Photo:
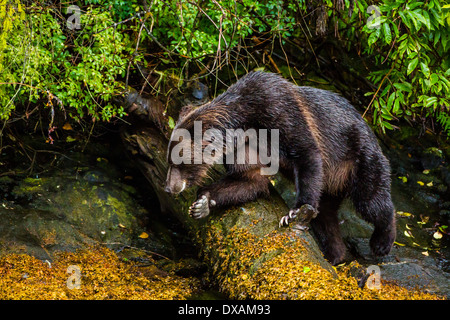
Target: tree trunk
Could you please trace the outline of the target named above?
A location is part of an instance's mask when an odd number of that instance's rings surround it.
[[[199,246],[202,256],[209,266],[211,281],[232,298],[270,299],[293,298],[318,298],[326,290],[318,291],[315,285],[336,277],[333,268],[324,259],[310,232],[278,227],[281,217],[288,213],[288,208],[278,193],[272,188],[270,197],[258,199],[240,206],[214,209],[208,218],[196,221],[188,216],[188,208],[196,199],[196,190],[187,190],[174,198],[163,191],[167,169],[166,154],[168,139],[167,127],[160,115],[154,118],[154,100],[146,100],[133,94],[124,99],[123,104],[127,106],[130,113],[137,113],[142,121],[137,121],[122,129],[122,139],[130,154],[157,194],[163,211],[172,213],[186,228]],[[221,171],[216,169],[213,175],[218,177]]]

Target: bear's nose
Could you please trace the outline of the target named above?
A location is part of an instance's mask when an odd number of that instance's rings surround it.
[[[172,191],[170,187],[171,186],[166,185],[164,189],[164,191],[168,193],[173,193],[170,191]]]

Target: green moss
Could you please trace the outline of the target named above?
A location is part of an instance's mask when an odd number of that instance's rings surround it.
[[[431,154],[438,157],[443,158],[444,156],[442,150],[438,148],[434,147],[430,147],[425,150],[425,153]]]
[[[125,203],[112,196],[108,194],[107,198],[106,203],[114,212],[115,215],[117,215],[120,224],[124,225],[126,227],[131,227],[123,224],[128,224],[130,221],[127,208]]]
[[[5,185],[13,183],[14,181],[11,177],[7,176],[0,176],[0,185]]]
[[[34,178],[26,177],[28,178],[23,179],[18,185],[14,187],[12,192],[16,197],[20,197],[31,196],[37,193],[43,192],[44,188],[43,186],[46,182],[46,179],[38,178]]]

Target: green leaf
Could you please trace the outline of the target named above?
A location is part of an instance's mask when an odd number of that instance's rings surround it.
[[[412,29],[411,21],[410,20],[408,16],[406,15],[405,15],[403,11],[400,11],[399,14],[401,18],[403,23],[409,28],[407,29]]]
[[[431,86],[432,86],[438,82],[439,81],[439,77],[436,73],[432,73],[434,74],[431,74]]]
[[[420,66],[421,66],[422,73],[427,77],[431,76],[430,75],[430,71],[428,65],[422,62],[421,62]]]
[[[381,117],[384,119],[388,120],[392,120],[393,118],[393,116],[387,113],[382,112]]]
[[[423,10],[422,13],[424,20],[425,21],[423,21],[426,26],[428,30],[431,30],[431,21],[429,15],[427,11]]]
[[[397,114],[397,113],[399,110],[400,105],[399,103],[399,99],[395,99],[393,110],[393,113],[396,114]]]
[[[441,15],[439,11],[434,8],[430,9],[429,12],[431,12],[433,16],[440,25],[445,26],[444,15]]]
[[[403,91],[410,92],[408,93],[412,92],[412,85],[409,83],[394,83],[394,85],[398,90]]]
[[[448,41],[450,38],[449,36],[445,36],[441,37],[441,43],[444,50],[445,52],[447,49],[447,45]],[[450,18],[450,15],[449,16]]]
[[[393,93],[389,96],[387,103],[388,108],[391,108],[392,107],[396,96],[395,92],[391,92]]]
[[[449,77],[450,75],[450,68],[446,70],[445,75],[445,76]]]
[[[411,74],[414,71],[418,64],[418,57],[414,58],[408,65],[407,70],[407,75]]]
[[[380,29],[376,29],[374,32],[373,31],[369,37],[368,41],[368,45],[371,46],[377,41],[379,37],[381,32],[380,33]]]
[[[419,31],[421,24],[419,20],[416,16],[414,11],[407,11],[407,14],[410,18],[413,23],[416,30],[417,31]],[[412,31],[414,31],[413,29]]]
[[[390,28],[388,23],[385,23],[381,26],[383,26],[383,30],[384,38],[387,44],[390,44],[392,41],[392,36]]]
[[[433,104],[437,102],[438,98],[436,97],[428,97],[428,98],[424,100],[425,104],[425,107],[429,107]]]
[[[416,58],[418,53],[415,51],[414,51],[412,52],[408,55],[408,59],[411,60],[415,58],[415,56]]]
[[[422,90],[425,92],[429,91],[427,90],[430,89],[431,85],[431,80],[427,79],[423,79],[423,81]]]
[[[450,89],[450,82],[445,76],[441,75],[439,75],[440,80],[441,78],[441,82],[446,88],[448,92]]]
[[[386,128],[390,130],[393,130],[394,129],[393,126],[389,123],[385,121],[382,121],[382,125]]]
[[[170,116],[168,116],[168,124],[170,129],[174,129],[175,125],[175,123],[172,117]]]
[[[422,12],[426,12],[419,9],[417,10],[412,11],[412,14],[421,22],[425,25],[426,25],[429,30],[431,28],[430,23],[429,17],[428,16],[428,20],[420,13]]]
[[[398,40],[399,42],[405,40],[408,36],[408,34],[406,33],[402,35]]]
[[[441,32],[439,31],[435,31],[434,34],[434,40],[433,42],[435,47],[436,45],[440,39],[441,35]]]
[[[390,89],[392,87],[389,85],[387,85],[380,95],[380,97],[384,97]]]
[[[409,1],[408,4],[409,7],[408,10],[412,10],[418,7],[423,5],[423,2],[418,1],[414,1],[414,2]]]

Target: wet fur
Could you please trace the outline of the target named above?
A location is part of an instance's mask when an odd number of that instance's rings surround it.
[[[307,203],[319,211],[318,217],[310,222],[328,261],[334,264],[339,263],[345,256],[345,246],[340,235],[337,213],[340,204],[344,198],[349,197],[363,218],[374,225],[375,229],[370,241],[372,252],[376,255],[384,255],[389,253],[395,237],[395,227],[394,212],[390,194],[390,169],[388,161],[383,154],[373,133],[361,116],[347,100],[332,92],[309,87],[298,87],[277,75],[260,72],[252,72],[233,85],[224,93],[212,101],[196,109],[184,113],[175,127],[193,130],[194,121],[203,121],[203,130],[214,128],[224,131],[228,129],[280,129],[280,170],[288,177],[293,177],[297,193],[295,209]],[[259,174],[260,165],[226,165],[227,175],[219,181],[200,189],[199,196],[206,194],[216,202],[218,206],[243,203],[269,194],[267,177]],[[207,171],[207,164],[200,165],[188,165],[181,169],[189,173],[188,185],[200,185]],[[169,146],[169,152],[173,146]]]

